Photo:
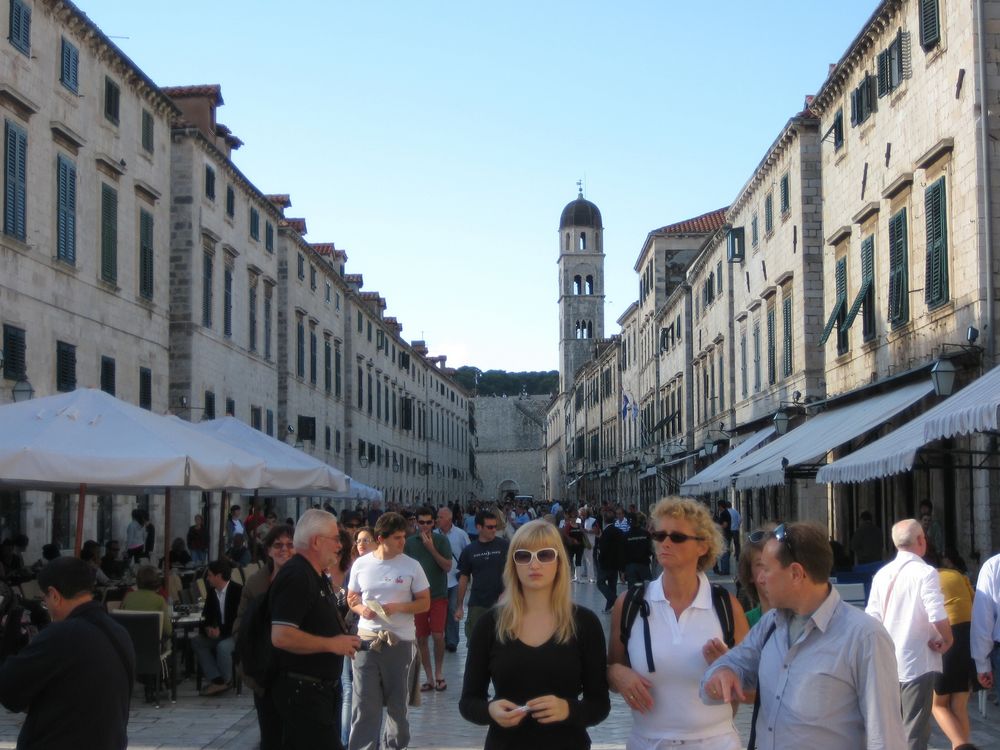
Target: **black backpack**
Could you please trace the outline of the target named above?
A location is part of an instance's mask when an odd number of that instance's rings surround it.
[[[271,619],[268,593],[264,592],[250,600],[242,617],[236,640],[235,652],[236,660],[241,666],[244,675],[261,687],[268,687],[276,675],[276,653],[271,641]]]
[[[625,660],[627,665],[631,667],[627,648],[631,630],[637,616],[641,616],[643,620],[645,653],[649,673],[655,672],[655,666],[653,662],[650,632],[648,623],[649,606],[644,597],[646,582],[643,581],[629,587],[625,595],[622,609],[620,638],[625,647]],[[711,584],[711,592],[713,605],[723,631],[723,639],[729,649],[735,647],[735,625],[731,599],[727,590],[719,584]]]

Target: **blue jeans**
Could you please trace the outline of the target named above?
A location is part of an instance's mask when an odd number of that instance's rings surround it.
[[[454,617],[455,610],[457,605],[457,593],[458,585],[448,588],[448,610],[446,619],[445,636],[445,646],[457,648],[459,641],[459,626]]]
[[[198,658],[202,673],[206,680],[212,681],[220,678],[228,683],[232,681],[233,669],[233,655],[235,644],[233,637],[217,639],[202,635],[198,635],[191,642],[192,648]]]
[[[341,740],[345,748],[348,746],[350,733],[353,690],[353,661],[349,658],[345,658],[341,679],[342,689],[341,726]]]
[[[193,562],[199,565],[206,564],[208,557],[208,550],[190,550],[191,557]]]

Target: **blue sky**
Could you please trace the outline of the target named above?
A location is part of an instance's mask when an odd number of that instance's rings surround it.
[[[366,290],[381,292],[408,339],[425,338],[433,354],[448,354],[448,364],[508,369],[555,369],[558,361],[557,267],[559,215],[583,178],[587,197],[601,208],[605,226],[606,334],[618,332],[614,321],[638,294],[635,259],[649,230],[728,205],[789,117],[801,110],[805,95],[816,91],[876,6],[876,0],[712,2],[564,2],[560,0],[496,3],[466,2],[229,2],[80,0],[80,6],[158,85],[221,84],[225,102],[217,117],[246,143],[233,160],[265,193],[291,193],[289,215],[307,218],[309,242],[334,242],[349,253],[348,272],[364,273]]]

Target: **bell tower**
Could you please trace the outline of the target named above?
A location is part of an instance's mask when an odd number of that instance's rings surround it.
[[[583,197],[582,184],[578,182],[578,197],[563,208],[559,228],[559,247],[560,373],[560,392],[565,394],[573,389],[576,371],[593,356],[594,341],[604,337],[604,273],[603,228],[601,214],[596,205]]]

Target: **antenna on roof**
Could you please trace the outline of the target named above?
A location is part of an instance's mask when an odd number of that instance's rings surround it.
[[[583,183],[582,179],[578,179],[577,182],[578,189],[579,193],[579,197],[582,198],[583,196]]]

